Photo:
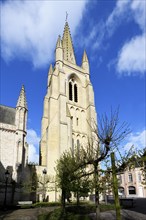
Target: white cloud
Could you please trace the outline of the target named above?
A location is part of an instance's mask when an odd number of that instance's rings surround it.
[[[143,35],[132,38],[129,42],[125,43],[120,52],[119,51],[117,66],[117,71],[122,74],[123,73],[127,74],[125,75],[130,75],[134,73],[137,73],[143,75],[146,70],[146,36],[144,33]]]
[[[31,60],[35,67],[39,67],[44,65],[48,63],[52,58],[53,53],[55,48],[56,41],[59,34],[62,34],[63,26],[65,22],[65,15],[67,10],[69,17],[68,18],[72,34],[73,35],[78,24],[82,16],[86,1],[25,1],[27,0],[19,1],[11,1],[7,0],[1,4],[1,41],[2,55],[5,60],[8,61],[15,58],[15,57],[24,59]]]
[[[29,145],[28,156],[28,162],[32,162],[39,163],[39,144],[40,138],[37,134],[33,129],[28,129],[27,132],[27,141]]]
[[[134,145],[135,148],[141,150],[139,149],[143,149],[146,148],[146,130],[143,130],[143,131],[135,133],[131,133],[124,148],[127,150],[129,150],[132,145]]]
[[[131,8],[134,13],[134,17],[135,21],[144,32],[145,32],[146,24],[146,3],[145,1],[137,0],[133,0],[131,4]]]
[[[123,19],[127,17],[127,13],[126,13],[129,7],[130,0],[122,1],[118,0],[114,9],[107,19],[106,22],[106,29],[109,36],[111,36],[117,27],[119,26]]]
[[[146,71],[146,50],[145,52],[146,44],[146,37],[145,28],[146,16],[145,12],[146,8],[146,3],[145,1],[137,0],[132,0],[122,1],[118,0],[114,9],[107,19],[106,24],[107,31],[110,37],[112,35],[115,30],[120,24],[123,19],[131,20],[133,19],[138,26],[141,31],[141,35],[137,36],[133,36],[128,42],[126,41],[118,53],[118,56],[116,64],[116,68],[118,73],[128,75],[135,75],[135,73],[143,76]]]
[[[35,164],[39,164],[39,155],[36,150],[36,147],[34,145],[30,144],[29,145],[28,158],[28,162],[35,163]]]

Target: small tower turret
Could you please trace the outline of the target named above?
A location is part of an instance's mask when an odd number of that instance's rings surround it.
[[[56,64],[60,66],[58,67],[62,67],[63,55],[63,51],[61,39],[60,35],[59,35],[56,46],[55,54],[56,56]]]
[[[26,133],[26,129],[27,115],[27,110],[28,112],[27,105],[25,91],[25,89],[23,85],[17,102],[16,109],[16,129],[25,131]]]
[[[16,159],[16,163],[18,164],[22,164],[22,168],[23,167],[26,165],[28,149],[28,145],[26,143],[26,137],[27,131],[26,133],[27,115],[27,111],[28,113],[26,98],[24,86],[23,85],[17,102],[16,109],[15,121],[17,138],[16,137],[17,146],[16,155],[17,153]]]
[[[53,72],[53,68],[51,63],[50,68],[48,74],[48,82],[47,86],[49,87],[51,84],[51,80]]]
[[[82,67],[85,71],[86,69],[86,71],[89,75],[89,63],[87,55],[85,49],[84,51],[82,61]]]

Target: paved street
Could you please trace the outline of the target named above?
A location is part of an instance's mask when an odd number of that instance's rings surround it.
[[[0,220],[37,220],[37,216],[43,213],[49,212],[54,210],[54,209],[58,207],[46,207],[40,208],[25,209],[21,209],[8,211],[0,211]],[[134,208],[124,209],[121,211],[122,216],[122,220],[146,220],[146,198],[137,198],[135,199],[134,200]],[[101,212],[101,216],[102,220],[116,220],[116,212],[114,211],[107,211],[102,213]],[[95,213],[93,213],[89,215],[91,216],[93,220],[95,219]]]

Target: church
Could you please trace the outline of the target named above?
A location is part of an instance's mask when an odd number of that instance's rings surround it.
[[[17,175],[17,171],[20,166],[24,167],[27,163],[28,159],[28,145],[26,141],[26,136],[27,132],[26,128],[27,122],[27,112],[28,112],[26,99],[24,86],[23,85],[17,102],[16,108],[0,105],[0,143],[1,141],[0,148],[0,164],[1,168],[0,177],[1,179],[4,173],[3,172],[7,169],[12,171],[11,173],[13,180],[17,181],[18,176]]]
[[[88,58],[86,52],[83,51],[82,63],[80,67],[76,63],[75,53],[68,23],[66,20],[62,39],[59,35],[56,45],[55,52],[55,64],[50,66],[48,76],[46,97],[45,95],[44,99],[43,114],[42,118],[40,148],[40,157],[39,166],[35,166],[34,170],[37,176],[42,178],[46,174],[55,180],[55,170],[56,162],[65,150],[74,149],[75,146],[79,147],[85,144],[88,139],[92,137],[91,123],[92,121],[96,122],[96,113],[94,101],[94,94],[92,85],[90,79],[90,71]],[[18,182],[22,181],[22,177],[26,178],[30,178],[32,169],[28,164],[28,145],[26,142],[27,128],[27,115],[28,111],[24,86],[23,85],[15,108],[1,105],[0,108],[1,115],[0,120],[1,143],[0,148],[0,164],[1,174],[0,185],[3,181],[5,171],[9,171],[11,175],[11,180]],[[50,188],[54,190],[52,191],[47,190],[46,195],[49,201],[56,201],[59,199],[60,193],[56,191],[55,181],[47,184],[46,188]],[[44,196],[42,190],[38,191],[36,196],[40,199]],[[23,195],[14,200],[22,199]]]
[[[96,122],[96,113],[94,101],[94,94],[92,85],[90,79],[90,68],[88,59],[87,55],[84,50],[83,54],[81,67],[76,64],[76,59],[68,22],[66,20],[62,39],[59,35],[57,42],[55,50],[55,62],[54,66],[50,65],[48,76],[47,89],[46,95],[44,98],[44,108],[42,120],[41,136],[40,147],[40,166],[46,166],[47,174],[55,176],[55,170],[56,162],[64,151],[67,150],[72,149],[76,146],[85,145],[88,139],[92,137],[92,132],[91,125],[92,121]],[[55,199],[52,192],[49,197],[52,201]]]

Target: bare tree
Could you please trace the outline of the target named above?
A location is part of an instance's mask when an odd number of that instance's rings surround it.
[[[85,158],[82,162],[81,166],[90,165],[92,165],[94,170],[94,179],[95,197],[96,215],[96,219],[100,219],[99,198],[99,185],[98,187],[99,179],[99,170],[100,170],[99,166],[100,162],[105,160],[110,154],[121,142],[130,132],[129,125],[126,123],[120,123],[119,116],[119,110],[113,111],[111,110],[110,118],[105,114],[98,118],[98,124],[94,123],[94,126],[92,126],[93,135],[93,139],[89,142],[87,148],[84,149],[84,158]]]

